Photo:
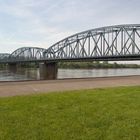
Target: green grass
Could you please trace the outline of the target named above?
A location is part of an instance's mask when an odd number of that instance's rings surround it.
[[[0,140],[140,140],[140,87],[123,87],[119,88],[113,88],[103,89],[87,90],[75,91],[51,94],[47,94],[15,97],[0,98]]]

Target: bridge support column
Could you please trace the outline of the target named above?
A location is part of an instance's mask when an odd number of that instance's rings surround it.
[[[9,63],[8,66],[8,70],[13,73],[16,73],[17,71],[17,64],[15,63]]]
[[[52,80],[57,79],[57,71],[58,71],[57,67],[57,63],[55,62],[44,62],[46,63],[41,63],[39,64],[40,74],[40,78],[46,80]]]

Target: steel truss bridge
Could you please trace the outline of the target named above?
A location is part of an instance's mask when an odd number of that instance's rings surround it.
[[[79,33],[75,34],[64,39],[58,42],[47,49],[43,48],[33,47],[26,47],[20,48],[16,50],[10,54],[5,54],[1,53],[0,56],[0,63],[27,62],[34,62],[39,61],[37,62],[50,61],[71,61],[78,60],[76,61],[93,60],[111,61],[130,60],[140,60],[140,24],[135,24],[131,25],[119,25],[104,27],[89,30]]]

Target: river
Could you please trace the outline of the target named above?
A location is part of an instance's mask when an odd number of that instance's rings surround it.
[[[101,77],[118,76],[123,76],[136,75],[140,75],[140,68],[128,68],[130,69],[124,68],[126,69],[58,69],[58,74],[57,79],[74,78],[79,78],[96,77]],[[39,73],[39,69],[31,69],[27,68],[29,69],[21,69],[16,72],[18,73],[12,73],[7,70],[0,70],[0,81],[14,81],[31,80],[42,80]]]

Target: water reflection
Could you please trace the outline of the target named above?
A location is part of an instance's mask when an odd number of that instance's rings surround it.
[[[101,77],[118,76],[137,75],[140,75],[140,69],[58,69],[58,79],[69,78],[78,78],[95,77]],[[16,73],[12,73],[6,69],[4,70],[0,70],[0,81],[12,81],[29,80],[39,80],[43,79],[41,78],[39,73],[39,69],[35,68],[34,69],[30,68],[20,68]]]
[[[65,78],[78,78],[93,77],[103,77],[116,76],[120,76],[135,75],[140,75],[140,69],[92,69],[88,70],[84,69],[59,69],[58,74],[58,79]]]

